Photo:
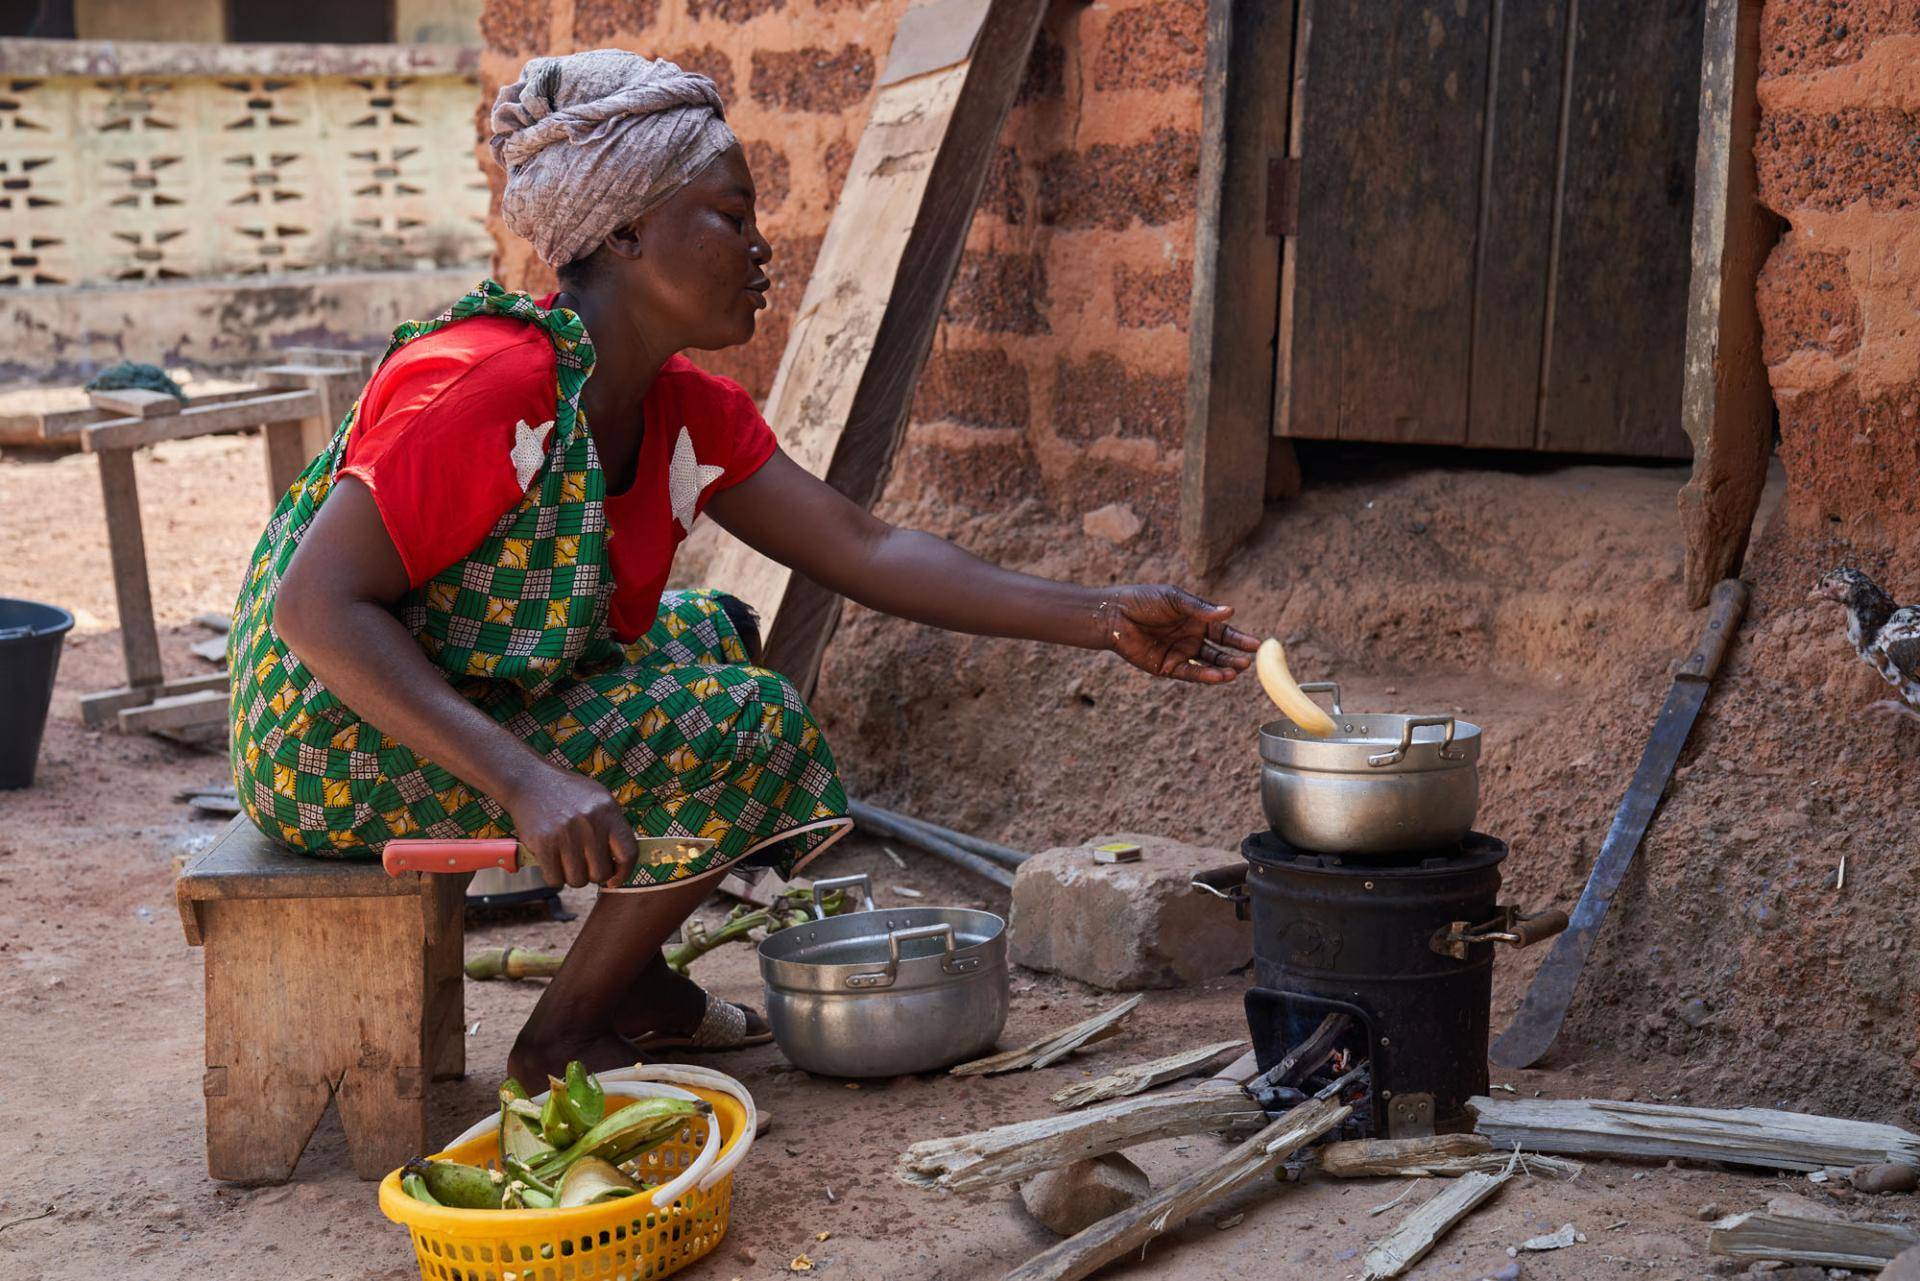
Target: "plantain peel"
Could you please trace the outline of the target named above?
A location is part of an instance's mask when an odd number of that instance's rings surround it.
[[[1308,697],[1290,673],[1280,641],[1274,637],[1261,642],[1255,657],[1256,673],[1265,693],[1284,715],[1309,736],[1326,737],[1335,733],[1336,725],[1328,714]]]

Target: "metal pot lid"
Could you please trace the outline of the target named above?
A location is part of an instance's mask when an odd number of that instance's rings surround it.
[[[1310,736],[1284,717],[1261,726],[1259,751],[1263,760],[1277,766],[1316,771],[1371,774],[1420,772],[1474,767],[1481,750],[1481,727],[1454,716],[1341,711],[1335,706],[1336,734],[1322,739]]]
[[[964,908],[912,907],[844,914],[779,930],[759,946],[759,962],[764,981],[783,990],[827,992],[935,987],[988,975],[1005,982],[1005,921],[993,913]]]

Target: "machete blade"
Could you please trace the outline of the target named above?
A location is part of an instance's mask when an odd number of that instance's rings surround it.
[[[1565,931],[1554,942],[1511,1025],[1489,1048],[1489,1059],[1507,1068],[1528,1068],[1545,1056],[1561,1027],[1586,962],[1617,891],[1655,813],[1667,783],[1709,689],[1709,681],[1687,674],[1675,679],[1645,749]]]

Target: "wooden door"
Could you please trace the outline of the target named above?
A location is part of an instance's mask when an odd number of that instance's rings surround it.
[[[1284,243],[1274,426],[1279,436],[1678,457],[1690,452],[1679,422],[1703,0],[1655,0],[1619,7],[1581,0],[1302,0],[1294,54],[1290,154],[1272,184]]]

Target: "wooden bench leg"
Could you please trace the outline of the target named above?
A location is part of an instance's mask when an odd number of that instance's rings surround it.
[[[432,895],[363,898],[225,899],[198,904],[205,946],[208,1167],[214,1178],[246,1183],[288,1179],[330,1096],[337,1091],[355,1172],[375,1179],[426,1148],[425,1051],[428,945],[421,907]]]

